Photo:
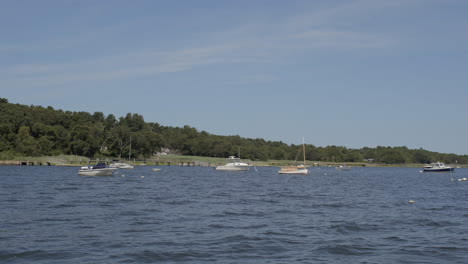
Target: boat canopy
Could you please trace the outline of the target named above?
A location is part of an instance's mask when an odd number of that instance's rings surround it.
[[[101,169],[106,168],[106,164],[104,163],[100,163],[96,164],[96,165],[91,168],[93,169]]]

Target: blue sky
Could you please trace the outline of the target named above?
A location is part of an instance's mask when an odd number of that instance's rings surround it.
[[[468,73],[468,0],[313,0],[246,0],[230,1],[208,0],[191,1],[47,0],[5,0],[0,2],[0,95],[13,103],[48,106],[71,111],[101,112],[119,117],[131,112],[143,115],[146,121],[168,126],[190,126],[213,134],[234,135],[300,144],[304,136],[306,143],[318,146],[336,145],[354,148],[385,146],[404,146],[445,153],[468,154]]]

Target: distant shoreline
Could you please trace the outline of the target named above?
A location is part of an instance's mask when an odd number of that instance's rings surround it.
[[[25,157],[9,160],[0,160],[0,165],[27,166],[72,166],[77,167],[97,163],[98,161],[110,163],[113,159],[109,158],[105,159],[91,159],[82,157],[68,156],[62,156],[60,157]],[[192,156],[186,156],[174,155],[173,157],[169,156],[166,156],[162,158],[157,158],[141,160],[122,161],[130,163],[136,166],[202,166],[207,167],[225,164],[225,158],[204,157]],[[345,164],[352,167],[407,167],[422,168],[425,164],[391,164],[371,163],[361,162],[363,163],[351,162],[334,162],[310,161],[305,164],[311,167],[334,167]],[[253,166],[262,167],[277,167],[291,165],[295,162],[291,161],[285,160],[256,161],[244,160]],[[452,164],[447,164],[456,168],[462,168],[466,166],[455,166]]]

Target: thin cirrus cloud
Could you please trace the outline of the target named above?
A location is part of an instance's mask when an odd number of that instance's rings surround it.
[[[362,33],[345,31],[323,30],[309,30],[311,31],[300,32],[296,37],[297,41],[301,40],[306,43],[309,47],[322,48],[343,48],[347,49],[364,48],[379,48],[386,47],[393,44],[395,42],[384,37],[376,35]]]
[[[390,1],[384,0],[357,0],[353,1],[343,1],[339,4],[332,4],[326,7],[306,9],[303,13],[292,16],[286,20],[289,27],[295,27],[301,29],[313,27],[348,27],[364,21],[368,22],[374,20],[376,15],[383,14],[388,14],[397,10],[407,9],[412,7],[416,7],[422,4],[429,4],[435,1],[429,0],[394,0]]]
[[[165,52],[149,51],[133,53],[104,57],[96,59],[65,64],[26,64],[0,69],[1,82],[5,82],[11,85],[19,87],[33,84],[37,86],[62,85],[68,83],[73,83],[87,81],[105,81],[118,79],[178,72],[186,71],[196,67],[207,65],[235,63],[245,62],[248,60],[253,61],[247,56],[234,56],[236,47],[229,45],[210,46],[212,47],[193,48],[185,49],[172,52]]]
[[[345,11],[343,6],[319,12],[278,19],[274,21],[258,21],[251,25],[241,25],[233,29],[229,29],[224,32],[206,33],[208,42],[194,47],[187,47],[172,51],[148,50],[141,52],[131,52],[81,61],[76,61],[68,63],[49,63],[45,64],[33,63],[11,66],[6,68],[0,68],[1,83],[14,87],[61,85],[69,83],[100,81],[107,81],[144,76],[155,76],[167,73],[181,72],[200,67],[211,65],[220,65],[250,63],[263,63],[274,62],[277,56],[282,56],[281,60],[308,50],[325,49],[381,48],[393,44],[390,38],[380,35],[349,30],[336,30],[332,27],[327,28],[327,21],[345,14],[352,17],[370,12],[369,8],[364,11],[359,8],[370,1],[357,1],[352,6],[346,5],[349,11]],[[2,47],[3,50],[19,50],[27,47],[8,45]],[[275,76],[268,75],[267,80],[275,79]],[[384,8],[379,5],[371,8],[378,9]],[[52,43],[47,43],[52,47],[57,46]]]

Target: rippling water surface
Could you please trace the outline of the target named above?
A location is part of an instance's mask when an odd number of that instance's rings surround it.
[[[313,168],[307,176],[277,174],[278,168],[268,167],[246,172],[224,172],[202,167],[164,167],[158,172],[153,172],[151,166],[141,166],[131,170],[119,170],[118,175],[111,177],[90,177],[77,175],[78,167],[0,166],[0,263],[256,263],[468,263],[468,182],[458,182],[459,178],[468,177],[468,169],[456,169],[455,173],[421,174],[418,168],[355,168],[351,171],[336,171],[332,168]]]

